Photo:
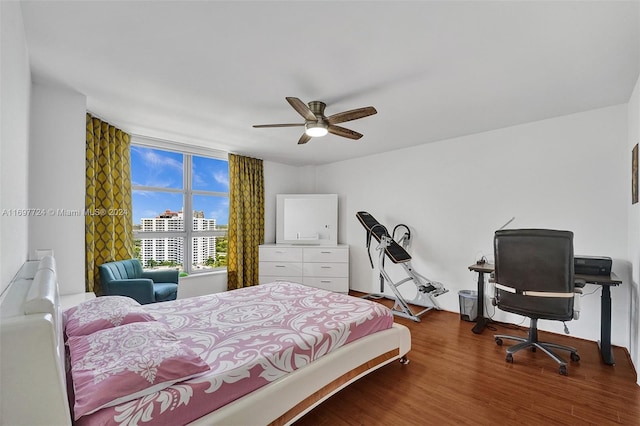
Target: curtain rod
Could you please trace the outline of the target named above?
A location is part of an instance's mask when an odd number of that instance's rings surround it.
[[[161,138],[142,135],[134,133],[129,133],[131,138],[137,140],[134,142],[141,142],[140,145],[152,147],[164,148],[176,151],[187,152],[193,154],[202,154],[213,157],[226,159],[228,155],[228,152],[223,150],[197,145]]]
[[[152,147],[163,148],[175,151],[186,152],[193,154],[202,154],[213,157],[226,159],[231,151],[228,151],[197,145],[156,137],[149,136],[126,131],[132,139],[136,139],[142,145]],[[102,118],[87,108],[86,112],[95,118],[102,120]]]

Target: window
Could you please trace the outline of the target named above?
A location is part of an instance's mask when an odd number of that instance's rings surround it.
[[[132,200],[135,253],[145,268],[165,267],[178,268],[186,275],[226,267],[229,194],[228,159],[193,154],[131,144],[131,157]]]

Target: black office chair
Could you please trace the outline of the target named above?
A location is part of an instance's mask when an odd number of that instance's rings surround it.
[[[496,301],[498,308],[505,311],[529,317],[531,321],[527,338],[505,335],[494,335],[495,342],[501,346],[504,338],[521,342],[512,346],[507,349],[506,362],[513,362],[513,354],[525,348],[540,349],[560,364],[559,373],[567,376],[567,363],[552,350],[568,350],[572,361],[580,361],[576,348],[545,342],[538,341],[537,319],[557,320],[564,322],[574,319],[574,304],[575,288],[574,277],[573,232],[567,231],[536,229],[496,230],[494,241]]]

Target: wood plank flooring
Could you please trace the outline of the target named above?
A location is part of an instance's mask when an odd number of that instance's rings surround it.
[[[597,343],[562,335],[540,332],[539,339],[577,347],[581,359],[578,363],[570,362],[567,377],[558,374],[558,364],[541,352],[522,351],[515,354],[513,364],[505,363],[505,348],[512,343],[506,341],[502,348],[492,340],[495,333],[526,336],[527,328],[494,322],[478,336],[470,331],[474,323],[461,321],[458,314],[445,311],[429,311],[419,323],[399,318],[395,321],[409,327],[412,335],[412,350],[408,353],[409,365],[394,362],[368,375],[335,395],[296,422],[295,426],[393,425],[640,425],[640,387],[636,383],[636,375],[626,349],[614,346],[615,366],[602,364]],[[568,352],[562,355],[568,361]]]

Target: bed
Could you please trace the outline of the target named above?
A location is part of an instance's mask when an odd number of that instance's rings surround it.
[[[410,347],[410,335],[407,328],[394,322],[389,310],[374,302],[287,282],[272,283],[235,291],[142,306],[100,297],[62,313],[58,300],[54,258],[46,258],[39,262],[27,262],[4,293],[0,306],[2,406],[2,424],[156,424],[233,425],[290,424],[337,391],[370,372],[395,360],[405,360]],[[133,377],[130,382],[108,371],[123,372]],[[100,312],[115,312],[115,318],[104,319]],[[133,355],[143,361],[132,362],[125,357]],[[122,347],[138,348],[124,353]],[[69,379],[65,363],[70,365]]]

